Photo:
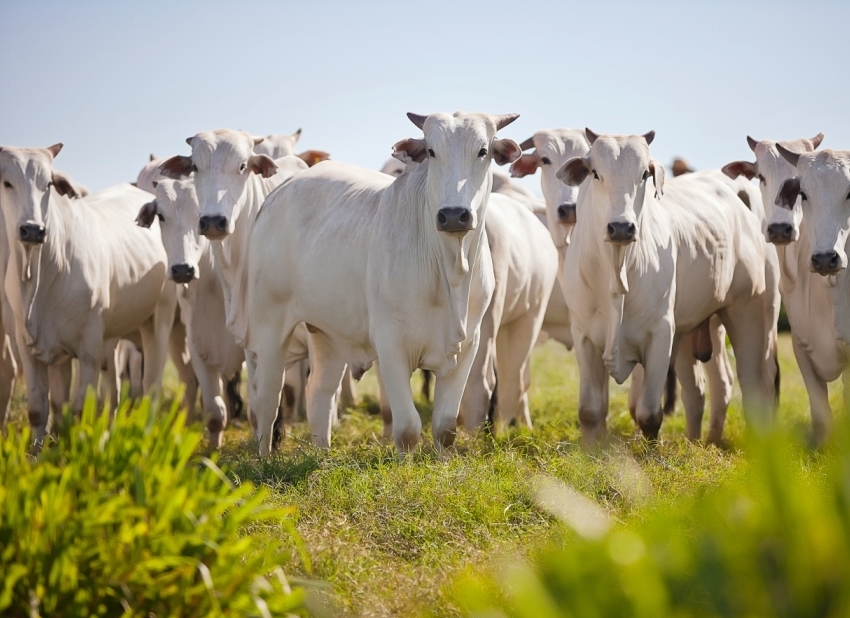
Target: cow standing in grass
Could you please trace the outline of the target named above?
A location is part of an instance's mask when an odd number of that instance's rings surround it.
[[[691,174],[664,183],[663,167],[648,155],[654,132],[641,136],[599,136],[587,130],[591,148],[587,156],[570,159],[556,172],[561,181],[581,188],[577,204],[577,221],[564,260],[562,280],[571,315],[581,377],[579,414],[584,440],[592,444],[604,436],[608,402],[608,375],[621,384],[639,363],[645,368],[645,381],[636,409],[636,420],[646,438],[656,439],[662,422],[661,400],[671,360],[685,336],[717,312],[728,331],[736,354],[746,413],[756,428],[768,425],[775,398],[775,340],[770,336],[775,328],[768,316],[773,297],[765,282],[765,258],[756,218],[724,182],[693,181]]]
[[[521,154],[516,142],[496,138],[496,132],[518,117],[460,113],[409,117],[425,136],[396,143],[393,154],[409,165],[399,178],[330,161],[293,178],[267,199],[251,237],[249,263],[250,279],[245,305],[248,326],[247,347],[257,357],[256,392],[257,435],[261,455],[268,455],[285,367],[285,353],[296,324],[305,322],[312,335],[313,369],[308,387],[308,420],[315,445],[329,447],[333,396],[348,362],[356,377],[378,360],[391,409],[395,444],[401,453],[410,451],[419,441],[422,423],[413,404],[409,375],[418,367],[434,370],[436,381],[432,422],[435,444],[445,447],[453,443],[461,398],[479,342],[480,324],[493,291],[493,269],[485,233],[484,217],[491,189],[490,162],[509,163]]]

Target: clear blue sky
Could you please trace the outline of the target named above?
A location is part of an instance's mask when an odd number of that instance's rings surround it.
[[[519,112],[522,117],[502,133],[519,141],[541,128],[589,126],[598,132],[642,133],[654,128],[653,156],[667,165],[675,154],[684,156],[702,170],[751,155],[744,137],[783,139],[826,133],[824,147],[850,150],[850,2],[581,2],[368,2],[76,1],[0,0],[0,145],[46,146],[61,140],[66,145],[56,164],[95,191],[134,178],[149,155],[188,154],[184,138],[204,129],[239,128],[258,134],[291,132],[303,126],[302,147],[328,150],[333,158],[372,168],[380,167],[396,140],[419,134],[404,112],[465,111]]]

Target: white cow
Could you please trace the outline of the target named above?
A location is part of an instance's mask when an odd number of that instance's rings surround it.
[[[150,227],[157,218],[164,247],[168,256],[169,276],[176,284],[186,284],[185,292],[178,298],[186,328],[192,366],[201,390],[205,423],[209,432],[210,446],[220,448],[228,417],[224,396],[224,383],[233,381],[241,372],[244,355],[242,348],[237,345],[234,337],[225,327],[224,295],[220,280],[214,268],[214,260],[208,239],[199,235],[197,222],[201,213],[192,179],[178,181],[167,179],[157,182],[154,200],[141,207],[136,222],[143,227]]]
[[[269,194],[278,186],[294,175],[307,169],[308,165],[299,157],[287,156],[275,161],[263,154],[255,154],[253,150],[264,138],[254,137],[244,131],[219,130],[211,132],[202,132],[186,140],[192,148],[192,156],[174,156],[160,165],[160,172],[174,180],[192,175],[200,210],[198,232],[211,240],[215,270],[220,278],[224,295],[225,326],[242,346],[247,328],[244,315],[238,311],[244,298],[248,274],[246,266],[250,235],[261,206]],[[291,364],[307,358],[306,330],[302,327],[288,359]],[[246,355],[252,409],[254,408],[253,375],[255,367],[251,355]],[[283,434],[281,429],[275,439]]]
[[[245,305],[248,347],[257,357],[257,432],[261,455],[267,455],[285,367],[284,355],[296,324],[305,321],[312,335],[313,369],[308,387],[308,420],[315,445],[329,447],[333,396],[348,362],[357,378],[377,359],[392,412],[394,440],[402,454],[418,443],[422,424],[412,400],[410,375],[417,367],[433,370],[436,376],[432,433],[438,447],[453,443],[460,401],[478,345],[480,325],[494,288],[492,264],[483,221],[491,189],[490,162],[509,163],[521,154],[517,143],[494,135],[518,116],[457,113],[407,116],[424,132],[424,139],[405,139],[394,145],[394,155],[409,166],[395,181],[385,174],[330,161],[304,172],[285,184],[267,200],[252,234],[249,259],[250,283]]]
[[[63,147],[59,144],[46,148],[0,148],[0,194],[11,255],[4,286],[15,316],[17,337],[28,391],[29,419],[37,442],[45,437],[48,417],[48,366],[73,356],[79,360],[81,385],[74,407],[80,409],[86,386],[96,386],[103,360],[104,343],[139,328],[145,348],[145,390],[160,386],[169,333],[176,304],[173,285],[166,284],[166,256],[158,237],[133,225],[134,215],[147,199],[147,193],[125,184],[76,201],[76,193],[67,179],[53,170],[53,159]]]
[[[485,216],[486,232],[493,265],[495,285],[493,295],[481,324],[480,343],[463,397],[460,409],[466,429],[473,431],[484,424],[498,377],[498,395],[493,416],[494,423],[519,423],[532,427],[527,395],[530,384],[530,365],[531,353],[540,333],[544,317],[557,275],[558,255],[546,228],[526,205],[499,193],[491,193]]]
[[[663,167],[649,157],[649,146],[655,133],[638,136],[598,136],[587,129],[591,149],[587,156],[573,158],[558,170],[557,177],[574,187],[581,186],[577,204],[577,220],[564,260],[562,280],[571,315],[581,377],[579,415],[585,442],[594,443],[604,435],[608,401],[608,375],[621,384],[639,362],[645,369],[644,387],[636,410],[637,423],[646,437],[656,439],[662,422],[661,399],[671,359],[684,336],[717,312],[727,329],[738,360],[738,374],[749,419],[755,427],[766,427],[775,397],[775,344],[767,308],[774,299],[765,285],[765,259],[756,218],[723,182],[681,176],[664,184]]]
[[[849,358],[847,345],[850,341],[850,280],[846,271],[847,257],[848,213],[850,209],[850,152],[828,150],[814,152],[824,137],[820,134],[814,138],[782,142],[748,140],[756,156],[756,163],[738,162],[726,166],[730,173],[738,172],[759,178],[769,220],[765,235],[777,245],[782,266],[781,290],[791,328],[793,348],[809,397],[814,441],[819,444],[827,439],[832,423],[832,415],[828,395],[828,383],[843,376],[845,406],[850,402],[850,373],[847,369]]]

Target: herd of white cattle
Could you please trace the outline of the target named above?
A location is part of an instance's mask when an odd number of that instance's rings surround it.
[[[845,374],[850,327],[847,245],[850,228],[850,151],[817,150],[823,136],[782,142],[747,140],[756,160],[731,162],[721,170],[681,174],[666,180],[663,167],[649,153],[654,134],[620,136],[570,129],[541,130],[521,143],[495,135],[519,116],[460,113],[407,116],[425,135],[399,141],[381,173],[330,160],[324,151],[295,152],[299,135],[255,137],[243,131],[217,130],[188,137],[191,155],[149,160],[136,181],[90,194],[53,166],[63,144],[42,148],[0,147],[0,219],[7,243],[1,243],[3,355],[0,364],[0,424],[4,419],[19,368],[26,382],[29,422],[38,445],[49,431],[49,420],[67,401],[79,410],[89,386],[116,405],[123,372],[129,372],[134,394],[158,392],[169,351],[186,388],[186,406],[193,410],[198,388],[211,446],[220,446],[228,419],[239,413],[238,379],[246,362],[251,423],[262,456],[278,444],[285,410],[305,409],[313,442],[328,448],[339,404],[352,399],[351,382],[373,366],[378,373],[385,430],[403,454],[418,444],[422,426],[411,392],[411,372],[421,368],[435,374],[433,437],[438,448],[452,445],[459,423],[472,432],[487,422],[532,424],[528,401],[531,352],[543,333],[575,350],[580,374],[578,416],[585,442],[596,443],[605,437],[610,375],[620,384],[632,376],[629,408],[644,437],[655,439],[680,383],[689,439],[700,439],[707,378],[712,407],[707,440],[720,442],[734,382],[725,337],[734,351],[747,422],[758,431],[771,426],[778,398],[777,325],[781,295],[791,324],[793,347],[809,395],[814,440],[822,443],[832,424],[826,384]],[[491,162],[509,166],[514,177],[541,173],[543,201],[491,166]]]

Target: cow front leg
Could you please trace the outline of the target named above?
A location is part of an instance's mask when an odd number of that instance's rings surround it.
[[[813,442],[817,445],[822,444],[828,435],[832,425],[833,416],[829,400],[828,387],[828,382],[819,375],[807,351],[798,341],[796,337],[792,337],[793,350],[804,382],[809,400],[812,426],[812,434]],[[845,397],[849,391],[845,389]]]
[[[582,434],[583,444],[587,447],[592,447],[597,445],[604,439],[606,431],[606,420],[608,409],[608,383],[609,375],[599,350],[594,345],[590,339],[583,334],[574,330],[573,335],[580,379],[578,416]]]
[[[476,330],[468,344],[461,351],[458,355],[458,361],[455,369],[446,375],[436,375],[435,384],[434,407],[432,417],[432,432],[435,445],[439,448],[444,448],[452,445],[456,435],[457,421],[460,405],[475,357],[479,349],[480,331]]]
[[[338,354],[329,338],[321,332],[315,332],[310,335],[311,339],[312,370],[307,382],[306,396],[307,402],[307,418],[311,433],[313,444],[321,448],[329,448],[331,439],[331,426],[337,410],[336,401],[336,394],[345,372],[346,366],[345,360]]]
[[[71,358],[64,361],[48,366],[47,370],[48,376],[50,407],[55,419],[61,419],[64,407],[67,404],[71,401],[71,391],[73,379],[73,366]]]
[[[17,366],[12,349],[13,345],[9,337],[5,335],[5,331],[0,322],[0,345],[2,345],[2,349],[0,349],[0,432],[5,433],[5,428],[8,410],[15,383],[17,371]]]
[[[392,339],[387,336],[387,341],[377,341],[376,349],[380,366],[380,373],[381,381],[391,413],[392,435],[400,455],[404,456],[415,448],[419,440],[421,432],[421,419],[414,405],[410,380],[412,369],[407,356]]]
[[[492,303],[484,314],[479,333],[479,346],[469,370],[468,379],[460,402],[459,415],[466,430],[471,432],[478,429],[484,425],[490,405],[491,398],[496,386],[496,328],[494,323],[493,308]]]
[[[702,422],[704,414],[705,400],[705,376],[698,360],[694,358],[688,337],[677,348],[675,355],[675,367],[677,378],[681,386],[681,396],[683,405],[685,409],[686,425],[686,435],[689,440],[698,441],[701,437]]]
[[[393,436],[393,421],[391,407],[387,396],[380,369],[379,362],[372,363],[375,371],[379,389],[379,408],[383,423],[383,434],[384,438],[389,438]]]
[[[217,449],[221,447],[223,439],[223,433],[227,423],[227,413],[223,395],[222,381],[218,372],[204,362],[193,350],[191,354],[191,367],[193,375],[196,379],[201,391],[204,420],[209,436],[210,448]]]
[[[540,330],[540,322],[539,317],[530,312],[526,317],[522,317],[508,325],[501,328],[497,338],[497,373],[499,377],[497,415],[505,424],[515,421],[531,428],[532,422],[528,405],[527,395],[530,384],[530,373],[529,368],[533,348]]]
[[[194,352],[190,350],[186,327],[180,319],[175,319],[168,338],[168,354],[174,365],[180,380],[185,386],[182,405],[187,410],[188,418],[196,421],[196,404],[199,387],[199,379],[196,374],[193,360]],[[205,411],[209,409],[205,405]]]
[[[173,283],[167,282],[152,317],[139,327],[142,340],[144,363],[143,387],[147,394],[154,392],[155,397],[161,397],[163,371],[167,356],[170,335],[174,324],[174,320],[177,303],[176,294]]]
[[[48,422],[50,409],[49,402],[49,389],[48,366],[34,358],[19,333],[17,339],[27,392],[28,418],[34,444],[34,451],[38,452],[41,448],[48,430]]]

